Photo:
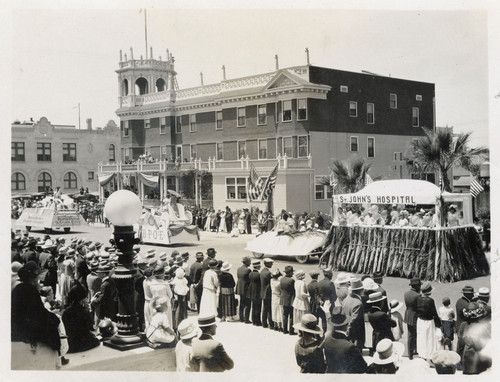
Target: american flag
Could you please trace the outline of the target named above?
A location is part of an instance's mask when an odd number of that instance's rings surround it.
[[[477,179],[478,178],[474,178],[471,180],[470,187],[470,193],[475,199],[483,190],[484,192],[484,187],[481,185]]]
[[[260,176],[257,172],[254,166],[251,163],[250,174],[248,180],[247,202],[254,200],[258,200],[264,188],[265,179]]]
[[[261,195],[259,200],[261,201],[267,199],[272,193],[275,187],[277,178],[278,166],[280,164],[276,164],[276,165],[266,180],[263,191]]]

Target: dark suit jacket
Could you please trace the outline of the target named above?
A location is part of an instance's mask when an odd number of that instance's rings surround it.
[[[295,296],[294,279],[290,277],[286,276],[285,276],[280,279],[281,294],[280,301],[280,305],[287,306],[292,306]]]
[[[250,282],[246,297],[252,299],[256,299],[261,298],[261,288],[260,273],[256,270],[254,270],[250,272],[249,276],[249,280]]]
[[[270,287],[271,273],[269,269],[265,267],[260,273],[261,289],[261,298],[264,299],[270,300],[271,298],[271,289]]]
[[[330,280],[326,278],[324,278],[318,282],[317,287],[321,298],[323,302],[328,301],[326,300],[330,300],[332,307],[337,299],[337,295],[336,290],[334,283]]]
[[[115,307],[114,299],[117,294],[117,290],[114,282],[111,278],[107,277],[103,279],[99,293],[93,304],[94,305],[99,319],[108,318],[114,320],[116,312]]]
[[[53,285],[57,284],[57,264],[52,254],[47,252],[42,252],[39,256],[39,265],[41,269],[45,271],[45,275],[41,281],[46,285]]]
[[[318,282],[317,280],[313,280],[307,285],[307,289],[310,297],[310,311],[314,313],[321,307],[321,301],[323,301],[318,287]]]
[[[86,263],[85,259],[80,255],[78,255],[75,260],[75,279],[79,281],[86,289],[88,289],[86,281],[87,277],[87,276],[90,272]]]
[[[463,313],[463,309],[467,307],[467,306],[471,301],[464,296],[463,296],[457,300],[456,305],[456,327],[459,328],[461,324],[465,319]]]
[[[202,273],[202,263],[200,262],[194,262],[190,267],[190,277],[193,283],[193,284],[197,284],[200,281]]]
[[[192,358],[194,365],[194,371],[205,372],[221,372],[232,369],[234,365],[233,361],[226,352],[223,346],[220,342],[216,341],[209,334],[203,334],[197,339],[193,340],[192,351]]]
[[[246,297],[248,287],[249,287],[250,280],[249,279],[249,275],[251,271],[249,267],[245,265],[241,265],[237,270],[237,277],[236,294],[237,294],[241,297]]]
[[[410,291],[405,292],[404,296],[405,306],[406,304],[406,309],[404,317],[404,321],[410,326],[416,326],[417,317],[416,314],[417,303],[417,299],[420,295],[420,293],[412,289],[408,290]]]
[[[378,307],[372,307],[368,315],[368,319],[373,329],[373,348],[375,348],[377,343],[382,339],[387,338],[394,342],[394,337],[392,333],[391,328],[397,326],[397,323],[391,319],[389,315]]]
[[[359,349],[351,342],[347,338],[343,333],[333,333],[333,335],[329,335],[325,338],[323,346],[327,365],[327,373],[364,373],[366,369],[367,365]]]
[[[210,260],[211,260],[213,259],[207,256],[203,261],[202,264],[202,268],[203,270],[207,270],[209,267],[208,263],[209,265]]]
[[[417,299],[417,310],[416,314],[418,318],[429,320],[433,319],[436,327],[441,327],[441,321],[437,312],[434,301],[431,297],[427,296],[419,296]]]
[[[364,311],[362,302],[360,296],[350,294],[344,299],[342,307],[345,314],[351,317],[351,320],[348,327],[347,332],[349,339],[353,341],[359,340],[363,344],[365,340]]]

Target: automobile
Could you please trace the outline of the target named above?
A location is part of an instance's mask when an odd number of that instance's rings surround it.
[[[275,231],[270,231],[257,236],[256,238],[248,242],[245,250],[252,252],[254,257],[261,258],[265,255],[274,256],[289,256],[295,258],[297,262],[303,264],[309,261],[312,256],[321,256],[323,252],[323,247],[326,242],[327,236],[327,231],[319,230],[311,230],[309,231],[299,232],[279,233]]]

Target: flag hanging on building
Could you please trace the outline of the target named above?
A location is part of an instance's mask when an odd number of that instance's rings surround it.
[[[250,164],[251,168],[250,169],[250,174],[248,179],[248,183],[247,202],[254,200],[259,200],[261,194],[264,188],[265,180],[259,175],[254,166]]]
[[[470,187],[470,193],[475,199],[483,190],[484,192],[484,187],[481,185],[477,179],[478,178],[474,178],[471,180]]]
[[[260,196],[259,200],[261,201],[266,199],[270,197],[271,196],[276,184],[277,177],[277,173],[279,164],[276,164],[276,165],[266,180],[262,194]]]
[[[365,186],[367,186],[369,184],[373,183],[373,180],[369,174],[366,174],[365,177]]]

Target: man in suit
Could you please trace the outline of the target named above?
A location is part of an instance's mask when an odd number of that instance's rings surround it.
[[[250,323],[249,317],[250,315],[250,302],[247,296],[247,292],[250,282],[249,278],[251,261],[249,257],[245,256],[242,260],[243,265],[237,269],[237,277],[236,294],[238,294],[240,298],[239,307],[239,312],[240,322]]]
[[[117,295],[117,291],[115,283],[109,276],[112,268],[108,265],[98,266],[97,275],[101,278],[102,282],[99,292],[95,295],[93,297],[91,301],[91,307],[96,311],[99,321],[104,318],[108,318],[114,321],[116,313],[115,304],[115,296]]]
[[[477,301],[474,297],[474,288],[471,286],[464,286],[462,289],[462,297],[457,300],[456,305],[456,315],[457,341],[457,352],[460,356],[463,362],[463,355],[465,344],[462,337],[460,328],[465,319],[463,311],[468,306],[470,302]],[[460,371],[462,368],[462,361],[458,368]]]
[[[332,280],[333,274],[331,270],[323,270],[324,278],[316,284],[323,304],[328,300],[330,303],[330,313],[331,313],[335,303],[337,299],[337,295],[335,286]]]
[[[413,278],[410,282],[411,289],[404,294],[404,299],[406,307],[404,318],[404,322],[406,322],[408,330],[408,356],[410,360],[413,358],[413,355],[417,354],[416,332],[417,320],[416,309],[417,311],[417,299],[420,295],[421,282],[419,278]]]
[[[247,234],[251,234],[252,233],[251,226],[251,213],[248,208],[246,208],[244,209],[245,213],[245,218],[246,232]]]
[[[261,308],[262,304],[261,293],[261,286],[260,275],[259,271],[261,266],[261,264],[259,260],[256,259],[252,261],[252,266],[253,270],[249,273],[249,287],[247,291],[247,297],[250,301],[251,304],[252,320],[253,325],[258,326],[262,326],[261,319]]]
[[[271,314],[271,289],[270,284],[271,276],[271,272],[270,270],[273,264],[273,260],[268,258],[263,259],[264,267],[260,273],[261,290],[262,308],[262,326],[265,328],[269,327],[269,328],[273,329],[274,327]]]
[[[197,252],[195,256],[197,260],[190,267],[189,277],[190,277],[192,283],[192,287],[190,290],[195,294],[196,298],[196,309],[199,314],[199,307],[201,299],[202,290],[202,286],[200,282],[203,268],[202,267],[202,263],[204,259],[204,254],[201,252]]]
[[[293,306],[292,306],[295,296],[295,292],[293,274],[293,266],[285,266],[284,271],[284,276],[280,280],[281,295],[280,299],[280,303],[283,307],[283,333],[286,334],[294,335],[296,334],[293,328]]]
[[[387,338],[394,342],[394,337],[391,328],[397,326],[397,323],[391,319],[389,313],[383,311],[384,302],[386,301],[386,297],[380,292],[374,292],[370,294],[367,302],[370,307],[368,315],[368,319],[373,329],[372,338],[372,347],[370,350],[370,355],[372,355],[374,350],[380,340]]]
[[[38,258],[36,252],[37,241],[33,238],[29,238],[25,245],[23,250],[21,254],[21,256],[23,264],[25,264],[30,261],[33,261],[38,264]]]
[[[203,259],[202,266],[203,270],[205,270],[209,269],[209,264],[210,260],[215,259],[216,253],[215,249],[213,248],[208,248],[206,253],[207,257],[204,261]]]
[[[231,369],[234,367],[234,363],[230,356],[226,352],[222,344],[219,342],[213,339],[213,337],[216,333],[216,326],[215,315],[207,318],[198,317],[198,325],[202,333],[199,338],[193,340],[192,345],[192,353],[193,367],[194,371],[203,372],[223,372]]]
[[[87,290],[88,290],[87,281],[87,276],[90,272],[88,268],[87,263],[85,259],[85,254],[87,250],[84,246],[77,252],[75,259],[75,279],[81,283],[85,288]]]
[[[364,310],[361,295],[364,289],[361,280],[357,278],[351,279],[351,284],[349,288],[349,295],[344,300],[342,305],[343,311],[346,315],[350,317],[350,321],[347,327],[347,337],[357,346],[360,351],[362,351],[365,341]]]
[[[51,252],[54,250],[55,246],[52,241],[53,240],[48,239],[41,247],[42,251],[39,255],[39,266],[44,273],[43,279],[41,278],[42,283],[46,286],[50,286],[52,288],[54,295],[56,294],[57,276],[57,263],[54,257]]]
[[[364,373],[366,369],[367,365],[363,357],[360,349],[348,339],[347,332],[350,322],[350,317],[346,316],[340,306],[335,306],[332,311],[332,315],[330,320],[333,327],[332,331],[326,334],[323,345],[327,366],[326,373]]]
[[[324,301],[321,296],[318,286],[319,271],[314,270],[308,273],[311,278],[311,282],[307,285],[307,289],[310,297],[310,311],[317,319],[321,318],[321,322],[324,333],[327,329],[326,315],[322,308]],[[330,299],[330,295],[328,294],[328,299]],[[334,290],[334,288],[332,282],[332,286]]]

